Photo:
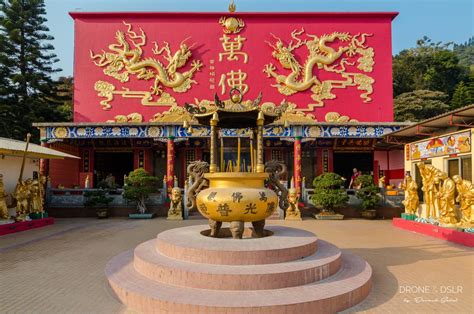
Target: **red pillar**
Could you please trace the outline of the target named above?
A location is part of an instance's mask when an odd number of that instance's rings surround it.
[[[40,174],[43,176],[48,176],[49,174],[49,159],[40,159]],[[45,142],[41,142],[41,146],[48,148],[49,146],[50,145]]]
[[[378,186],[379,178],[379,162],[378,160],[374,160],[373,165],[373,177],[374,183],[377,187]]]
[[[150,149],[148,148],[144,150],[144,168],[149,174],[153,175],[153,151]]]
[[[301,195],[301,179],[302,181],[301,174],[301,137],[296,137],[294,143],[294,183],[295,187],[297,190],[298,195]]]
[[[390,161],[389,152],[387,149],[387,168],[385,181],[387,185],[390,184]]]
[[[169,137],[167,143],[167,178],[166,176],[167,187],[169,191],[173,188],[174,184],[174,168],[175,156],[174,137]]]

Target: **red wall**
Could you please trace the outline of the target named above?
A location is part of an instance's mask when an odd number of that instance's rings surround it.
[[[255,99],[259,92],[263,92],[263,102],[273,102],[278,104],[284,99],[297,104],[300,109],[307,109],[309,104],[316,103],[311,99],[312,92],[308,90],[291,95],[281,95],[274,86],[276,78],[268,78],[262,71],[265,65],[271,63],[275,65],[277,74],[290,75],[290,70],[282,68],[281,64],[272,55],[273,50],[266,42],[276,43],[271,33],[282,39],[285,45],[289,45],[291,31],[303,28],[306,33],[319,36],[336,32],[348,32],[352,35],[363,33],[374,34],[366,38],[366,46],[374,48],[375,54],[374,58],[375,64],[372,72],[363,73],[374,78],[372,101],[365,104],[360,96],[363,92],[355,86],[332,90],[336,97],[325,101],[324,107],[316,107],[312,112],[319,120],[323,120],[326,113],[332,111],[363,121],[393,121],[392,96],[391,30],[391,22],[397,13],[236,13],[232,15],[243,20],[247,26],[238,34],[245,38],[242,51],[248,54],[248,63],[244,64],[242,55],[239,60],[219,62],[219,53],[224,51],[220,39],[224,35],[219,20],[222,16],[231,16],[228,13],[70,13],[75,20],[74,101],[74,118],[75,122],[106,121],[117,115],[135,112],[141,113],[147,122],[155,113],[167,110],[169,106],[145,106],[140,103],[140,99],[126,98],[115,94],[111,110],[103,110],[100,103],[105,97],[99,97],[94,88],[95,83],[100,80],[113,84],[116,92],[126,88],[132,91],[149,91],[154,79],[146,80],[139,80],[132,74],[129,81],[122,83],[116,79],[104,74],[104,70],[93,63],[90,53],[99,54],[103,51],[110,52],[109,45],[117,43],[115,37],[118,30],[126,33],[127,28],[121,21],[132,23],[132,30],[139,34],[141,27],[147,36],[146,44],[143,48],[143,57],[153,57],[167,65],[167,61],[161,56],[156,56],[151,52],[154,40],[162,47],[164,41],[169,42],[172,53],[176,52],[181,41],[187,37],[191,37],[186,43],[195,45],[192,49],[192,59],[178,71],[189,71],[191,60],[202,60],[203,66],[192,78],[197,82],[186,93],[174,92],[170,87],[163,90],[170,93],[181,106],[185,102],[194,103],[195,99],[212,99],[216,92],[223,98],[228,99],[228,89],[223,96],[218,83],[222,74],[240,69],[248,75],[245,83],[250,87],[245,99]],[[341,79],[340,75],[327,72],[315,66],[313,72],[320,80]],[[305,63],[309,50],[303,45],[294,51],[301,65]],[[363,72],[355,66],[347,65],[347,71],[358,73]],[[344,42],[336,41],[328,45],[336,50]],[[362,56],[356,55],[352,57],[346,56],[348,61],[355,62]],[[234,38],[238,35],[230,34],[229,37]],[[310,39],[303,34],[302,38]]]
[[[386,183],[395,183],[403,179],[404,175],[404,152],[401,150],[394,150],[392,151],[374,151],[374,161],[377,161],[380,171],[381,169],[386,177]]]
[[[50,167],[49,174],[51,181],[52,187],[55,188],[60,184],[64,185],[67,188],[71,188],[75,185],[79,185],[79,176],[81,160],[80,159],[67,158],[63,159],[50,159]],[[54,143],[49,146],[53,149],[67,153],[72,155],[79,156],[79,148],[69,145],[61,143]]]

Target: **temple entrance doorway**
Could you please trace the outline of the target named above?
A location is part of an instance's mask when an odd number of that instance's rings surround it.
[[[353,173],[353,168],[356,168],[364,174],[372,174],[373,170],[373,152],[334,152],[334,160],[333,164],[334,172],[346,178],[346,189],[350,182],[351,177]]]
[[[124,183],[124,175],[127,175],[134,170],[134,156],[133,152],[96,152],[94,158],[94,186],[100,187],[100,186],[105,183],[111,188],[114,182],[117,187],[122,187]]]

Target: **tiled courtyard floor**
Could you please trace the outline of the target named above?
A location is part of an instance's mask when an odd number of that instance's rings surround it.
[[[20,233],[0,237],[0,313],[118,313],[129,312],[115,298],[105,279],[104,268],[109,259],[120,252],[133,248],[138,244],[154,237],[160,232],[172,228],[197,224],[206,224],[205,220],[192,220],[181,222],[168,221],[162,218],[150,220],[132,220],[116,218],[107,220],[87,219],[57,219],[55,225]],[[269,221],[268,224],[279,224],[306,229],[314,232],[321,238],[361,256],[370,263],[374,271],[372,292],[364,302],[345,312],[392,313],[474,313],[474,258],[472,249],[391,227],[391,221],[348,220],[342,221],[318,221],[309,219],[300,222]]]

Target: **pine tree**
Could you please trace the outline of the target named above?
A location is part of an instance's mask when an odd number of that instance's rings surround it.
[[[9,122],[10,137],[22,139],[28,131],[37,139],[39,134],[32,126],[32,122],[53,121],[60,121],[65,119],[57,108],[65,102],[57,99],[57,83],[50,77],[59,70],[54,65],[58,60],[53,52],[54,48],[49,42],[54,38],[46,33],[50,31],[45,24],[47,21],[44,0],[0,0],[0,37],[4,37],[0,54],[3,56],[1,62],[8,72],[4,83],[11,113],[14,117]]]
[[[12,137],[13,132],[12,128],[11,130],[12,122],[15,118],[13,114],[13,97],[14,93],[13,88],[11,82],[9,78],[11,74],[11,61],[5,51],[5,48],[8,43],[8,41],[4,33],[0,31],[0,137]],[[2,18],[0,15],[0,19]]]
[[[73,77],[59,77],[57,81],[57,96],[61,103],[58,107],[58,110],[64,118],[63,122],[64,121],[73,121],[73,92],[74,88]]]
[[[462,80],[456,87],[451,101],[451,109],[456,109],[473,103],[469,89]]]
[[[444,92],[425,90],[416,90],[414,91],[401,94],[394,98],[394,109],[395,121],[401,121],[399,122],[409,121],[414,122],[421,121],[446,112],[450,110],[450,107],[447,103],[448,96]]]

